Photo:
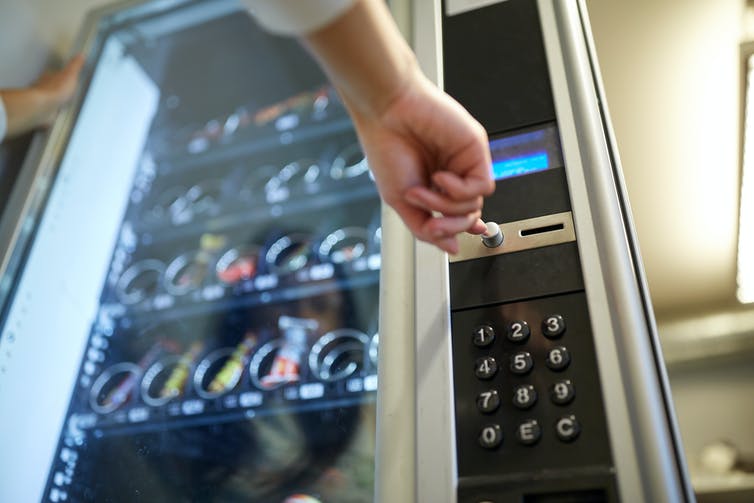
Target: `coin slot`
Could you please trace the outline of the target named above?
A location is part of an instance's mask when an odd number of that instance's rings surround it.
[[[528,229],[524,229],[520,230],[519,234],[521,237],[525,237],[533,235],[546,233],[564,230],[565,226],[562,222],[558,224],[556,224],[539,227]]]

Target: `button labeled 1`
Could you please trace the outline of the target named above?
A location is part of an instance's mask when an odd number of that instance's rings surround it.
[[[495,338],[495,332],[493,327],[489,325],[483,325],[475,328],[472,337],[472,341],[475,346],[482,348],[487,347],[493,343]]]

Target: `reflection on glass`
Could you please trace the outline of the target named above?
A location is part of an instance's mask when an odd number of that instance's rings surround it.
[[[245,13],[232,10],[218,17],[211,2],[190,2],[175,9],[192,9],[194,24],[172,30],[169,13],[159,23],[132,21],[110,26],[113,37],[143,29],[163,29],[167,32],[150,40],[124,36],[126,51],[162,94],[140,152],[110,262],[104,272],[97,310],[44,495],[75,501],[133,501],[179,501],[318,502],[337,503],[371,501],[373,492],[377,348],[376,323],[379,292],[379,195],[367,174],[368,166],[341,101],[307,53],[297,43],[258,31]],[[58,484],[55,473],[67,473],[69,478]]]

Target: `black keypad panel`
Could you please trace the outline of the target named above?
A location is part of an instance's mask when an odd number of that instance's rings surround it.
[[[495,476],[502,473],[509,474],[612,465],[594,348],[584,292],[578,292],[531,300],[452,312],[453,356],[459,477]]]

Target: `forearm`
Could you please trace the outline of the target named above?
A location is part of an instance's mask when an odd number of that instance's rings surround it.
[[[383,0],[359,0],[335,21],[318,30],[304,36],[304,42],[318,60],[350,108],[361,114],[378,115],[386,109],[395,97],[401,93],[403,87],[408,85],[419,71],[414,55],[395,25]]]

